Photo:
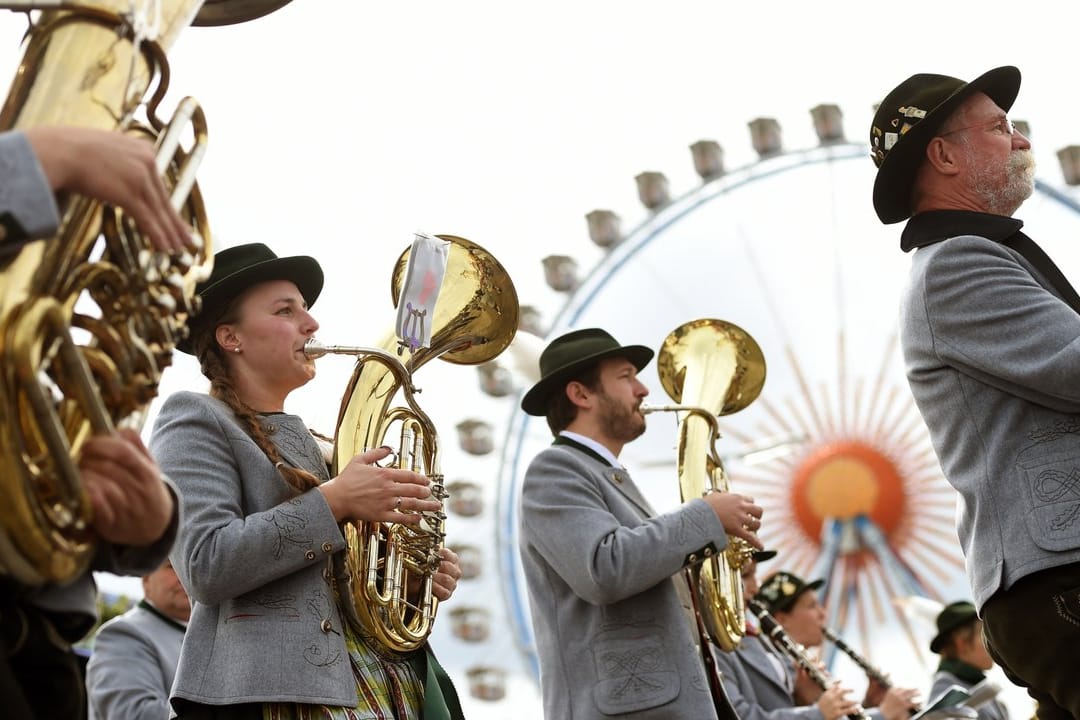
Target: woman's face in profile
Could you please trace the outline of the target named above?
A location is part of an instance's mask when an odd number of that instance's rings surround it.
[[[267,388],[273,388],[286,393],[307,383],[315,374],[314,361],[305,355],[304,346],[319,328],[319,324],[307,310],[307,304],[296,285],[287,279],[261,283],[250,288],[242,295],[238,305],[237,321],[228,326],[232,333],[226,333],[228,344],[222,343],[235,371],[244,372]]]

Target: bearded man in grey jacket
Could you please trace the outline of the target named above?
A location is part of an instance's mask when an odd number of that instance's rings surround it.
[[[881,101],[871,127],[872,156],[878,168],[873,195],[875,210],[883,223],[908,222],[901,236],[901,249],[915,252],[900,315],[901,340],[909,382],[947,480],[959,492],[957,524],[975,606],[983,620],[988,650],[1012,681],[1029,689],[1042,720],[1080,718],[1080,684],[1075,681],[1080,655],[1080,404],[1080,298],[1053,261],[1021,229],[1024,223],[1011,217],[1034,190],[1034,165],[1028,140],[1006,116],[1020,89],[1020,72],[1013,66],[992,69],[969,83],[945,75],[917,74],[902,82]]]
[[[623,346],[602,329],[575,330],[552,341],[540,357],[541,380],[523,397],[522,407],[528,414],[546,417],[556,441],[536,457],[527,470],[522,490],[521,549],[539,658],[545,718],[556,720],[695,718],[704,720],[731,715],[721,686],[710,682],[683,570],[725,549],[729,536],[739,536],[761,550],[757,535],[762,510],[749,498],[731,493],[710,493],[663,514],[655,513],[617,459],[624,445],[643,434],[646,423],[640,407],[648,391],[636,375],[652,359],[653,351],[641,345]]]

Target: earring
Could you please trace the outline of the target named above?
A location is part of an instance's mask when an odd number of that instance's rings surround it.
[[[238,354],[241,353],[241,348],[239,347],[235,347],[233,351]]]

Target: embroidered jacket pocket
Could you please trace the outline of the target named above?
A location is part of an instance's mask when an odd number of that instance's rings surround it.
[[[1080,447],[1074,435],[1069,435],[1028,447],[1017,456],[1016,466],[1024,480],[1026,496],[1030,504],[1024,516],[1028,531],[1037,546],[1046,550],[1059,551],[1073,549],[1080,538]]]
[[[597,708],[606,715],[618,715],[653,708],[667,703],[679,696],[680,680],[666,644],[664,631],[659,625],[634,625],[603,631],[595,636],[591,645],[597,673],[597,681],[593,694]]]

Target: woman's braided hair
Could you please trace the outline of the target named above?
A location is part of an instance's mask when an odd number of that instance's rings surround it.
[[[199,322],[192,327],[192,344],[195,356],[200,360],[201,373],[211,381],[210,395],[226,403],[231,409],[260,449],[264,452],[287,483],[300,494],[318,485],[319,481],[314,475],[302,469],[293,467],[284,462],[277,448],[266,434],[266,430],[256,411],[241,400],[228,373],[228,367],[224,359],[224,351],[216,341],[216,330],[220,325],[237,322],[240,300],[245,294],[240,294],[230,302],[199,317]]]

